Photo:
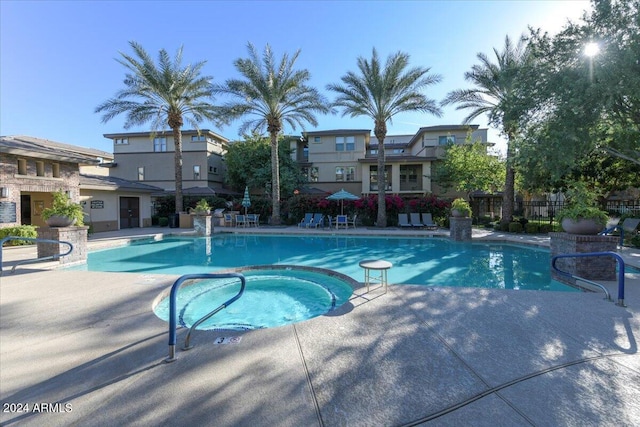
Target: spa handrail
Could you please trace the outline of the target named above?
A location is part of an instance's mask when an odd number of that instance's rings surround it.
[[[65,241],[54,240],[37,238],[14,236],[8,236],[0,240],[0,277],[3,273],[3,249],[5,241],[16,240],[20,240],[33,241],[37,243],[45,243],[64,244],[69,246],[69,250],[64,253],[48,256],[34,259],[19,261],[12,267],[11,271],[12,275],[18,265],[32,262],[36,262],[50,259],[54,260],[67,255],[71,254],[74,248],[72,243]]]
[[[615,304],[624,307],[625,264],[624,261],[620,255],[614,252],[608,251],[604,252],[579,253],[569,254],[563,254],[557,255],[552,258],[552,269],[563,276],[590,283],[605,289],[602,285],[592,282],[588,280],[559,269],[556,266],[556,261],[560,258],[598,257],[609,256],[615,258],[618,264],[618,302]],[[607,294],[609,293],[605,290]]]
[[[172,362],[176,360],[175,353],[177,322],[177,292],[184,281],[195,279],[206,279],[210,278],[214,279],[223,278],[240,278],[241,286],[238,294],[226,301],[217,308],[199,320],[193,325],[188,334],[185,343],[185,350],[188,349],[188,342],[192,329],[203,321],[209,318],[221,310],[225,308],[240,298],[244,291],[246,283],[244,275],[237,273],[222,273],[218,274],[210,273],[205,273],[201,274],[190,274],[184,275],[177,279],[172,286],[170,294],[169,340],[169,355],[165,362]]]

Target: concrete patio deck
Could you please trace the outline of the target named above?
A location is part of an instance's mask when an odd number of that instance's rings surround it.
[[[178,361],[164,364],[168,349],[168,326],[150,311],[154,298],[173,283],[177,276],[144,274],[48,270],[49,264],[28,264],[0,277],[0,424],[10,426],[198,425],[207,426],[390,426],[414,425],[445,426],[636,426],[640,417],[640,357],[637,344],[640,333],[640,274],[627,274],[626,308],[604,300],[601,293],[574,293],[391,285],[386,295],[377,290],[357,289],[349,302],[330,314],[288,326],[245,332],[196,331],[192,351],[177,351]],[[183,231],[178,229],[137,229],[92,235],[90,248],[110,246],[127,239]],[[527,243],[528,236],[476,232],[473,238]],[[5,249],[5,266],[33,255],[25,248]],[[625,248],[620,252],[631,265],[640,266],[640,252]],[[297,228],[262,228],[258,232],[297,233]],[[240,337],[239,343],[215,344],[220,337]],[[545,246],[549,238],[539,237],[529,243]],[[360,234],[378,234],[378,230],[348,230]],[[618,284],[606,282],[614,298]],[[252,228],[216,231],[255,232]],[[178,336],[180,349],[186,331],[180,330]],[[386,230],[386,234],[400,235],[402,230]]]

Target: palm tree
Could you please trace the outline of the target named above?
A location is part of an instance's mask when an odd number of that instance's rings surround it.
[[[213,90],[212,77],[200,75],[201,70],[206,61],[198,62],[192,65],[182,66],[182,46],[177,52],[173,60],[164,49],[160,50],[157,66],[142,46],[132,40],[130,44],[137,58],[121,52],[122,59],[115,59],[128,70],[123,82],[125,87],[95,109],[96,113],[103,112],[102,120],[103,124],[120,114],[126,114],[125,129],[151,122],[154,132],[163,128],[166,123],[172,131],[175,147],[175,213],[183,211],[182,178],[182,141],[181,128],[186,120],[193,128],[198,129],[198,124],[205,119],[215,119],[213,106],[206,101],[213,100]]]
[[[282,131],[285,123],[295,130],[297,124],[304,130],[305,121],[317,127],[316,112],[325,113],[330,112],[329,104],[319,92],[306,84],[310,78],[310,73],[306,70],[294,70],[294,65],[300,53],[299,49],[291,58],[285,53],[278,62],[267,43],[261,59],[253,44],[248,43],[249,58],[239,58],[234,61],[234,65],[243,78],[227,80],[224,85],[215,85],[215,92],[231,96],[231,100],[221,106],[218,111],[221,120],[229,122],[242,117],[249,116],[240,127],[239,133],[252,132],[261,132],[265,127],[270,137],[271,148],[272,198],[272,211],[271,224],[280,224],[280,182],[278,144],[278,136]]]
[[[383,67],[379,59],[377,51],[373,48],[371,62],[361,56],[356,60],[360,75],[350,71],[341,78],[343,84],[330,84],[326,88],[339,94],[333,104],[343,109],[342,116],[368,116],[374,120],[374,134],[378,141],[378,202],[377,227],[385,227],[387,222],[386,213],[385,191],[386,187],[384,142],[387,132],[387,122],[392,123],[392,118],[398,113],[410,111],[420,111],[430,113],[439,117],[441,112],[436,103],[421,92],[422,89],[441,80],[441,76],[428,74],[430,68],[415,67],[407,70],[410,55],[400,52],[390,55]]]
[[[519,129],[519,122],[526,111],[525,103],[520,90],[522,86],[517,83],[531,57],[525,38],[521,38],[515,46],[507,35],[506,37],[503,52],[493,49],[496,59],[494,64],[483,52],[476,55],[481,63],[472,66],[471,71],[465,73],[465,79],[477,87],[470,89],[461,89],[450,92],[442,103],[443,105],[458,104],[456,109],[473,109],[463,121],[466,125],[476,118],[484,114],[488,115],[490,124],[500,128],[507,138],[506,178],[504,187],[502,224],[507,224],[511,221],[514,209],[515,177],[514,163],[515,142]]]

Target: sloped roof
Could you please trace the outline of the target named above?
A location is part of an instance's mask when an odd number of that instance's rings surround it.
[[[107,160],[113,160],[113,154],[104,151],[57,142],[29,136],[18,135],[16,136],[0,136],[0,152],[33,158],[47,159],[72,163],[92,165],[101,163],[99,158]]]
[[[155,193],[161,192],[165,191],[161,188],[142,183],[109,176],[83,174],[79,174],[79,184],[81,189],[106,190],[126,190],[132,192]]]

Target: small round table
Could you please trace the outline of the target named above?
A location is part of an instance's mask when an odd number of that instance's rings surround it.
[[[373,280],[380,284],[380,286],[384,286],[385,292],[388,290],[387,271],[392,267],[392,263],[382,260],[364,260],[359,263],[359,266],[364,269],[365,280],[365,284],[367,287],[367,292],[369,292],[370,286]],[[371,277],[371,270],[379,272],[379,276]]]

